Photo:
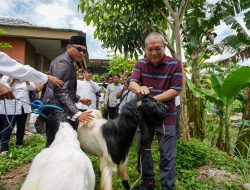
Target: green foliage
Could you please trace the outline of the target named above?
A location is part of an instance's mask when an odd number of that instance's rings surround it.
[[[223,126],[220,126],[221,128],[225,127],[225,150],[229,153],[231,152],[230,135],[229,131],[230,123],[230,109],[237,96],[245,85],[249,83],[250,79],[250,67],[244,66],[242,66],[232,71],[223,79],[217,75],[213,74],[211,76],[212,90],[215,91],[211,94],[207,89],[200,89],[195,86],[190,80],[186,80],[189,86],[194,93],[195,96],[200,97],[206,98],[210,102],[214,103],[216,108],[220,109],[219,113],[220,113],[219,117],[224,121]]]
[[[12,47],[9,43],[1,42],[0,43],[0,48],[11,48]],[[0,37],[2,35],[6,35],[7,34],[4,30],[0,28]]]
[[[128,71],[128,73],[132,73],[132,70],[134,66],[134,64],[136,61],[137,60],[127,58],[125,57],[119,56],[115,56],[110,62],[109,60],[108,70],[108,74],[113,74],[111,75],[118,74],[121,76],[123,76],[125,71]]]
[[[228,75],[224,80],[221,87],[221,95],[226,98],[226,103],[231,103],[232,98],[238,94],[245,84],[249,83],[250,79],[250,74],[249,76],[250,71],[250,67],[246,66],[243,66],[235,70],[228,74]]]
[[[235,18],[233,15],[228,15],[224,20],[227,25],[231,26],[232,29],[236,30],[236,34],[228,36],[221,42],[224,44],[233,47],[235,49],[246,47],[250,46],[250,37],[247,32]]]
[[[207,3],[205,0],[201,0],[199,1],[190,1],[189,0],[187,10],[185,15],[185,19],[183,19],[184,32],[183,33],[183,40],[184,44],[185,52],[187,59],[191,59],[190,58],[194,52],[197,52],[197,59],[199,55],[199,64],[201,64],[212,55],[210,51],[206,51],[208,47],[210,44],[206,37],[207,37],[208,33],[212,31],[214,27],[214,26],[219,25],[220,19],[222,15],[218,13],[220,8],[219,6],[215,6],[207,5]],[[202,57],[206,57],[203,60]],[[211,16],[206,16],[208,14]]]
[[[154,0],[150,1],[130,0],[126,1],[110,0],[103,0],[105,1],[98,0],[94,1],[84,0],[80,0],[79,4],[79,8],[84,14],[84,20],[88,25],[92,23],[96,28],[94,33],[94,37],[97,38],[103,42],[105,47],[113,49],[116,51],[119,50],[120,53],[128,54],[136,58],[143,53],[144,39],[147,34],[152,31],[166,31],[167,27],[167,24],[162,17],[159,11],[156,11],[156,7],[164,7],[163,2]]]
[[[207,164],[208,158],[208,153],[206,148],[200,143],[194,142],[196,141],[191,141],[190,143],[186,144],[184,144],[181,140],[177,146],[177,169],[178,170],[183,170],[181,169],[189,170],[193,168],[197,168],[206,164]]]
[[[248,11],[244,14],[245,16],[244,21],[246,22],[246,26],[249,30],[250,28],[250,10]]]
[[[178,176],[178,180],[176,184],[176,190],[217,190],[235,190],[237,186],[237,184],[225,181],[215,183],[214,181],[210,179],[204,180],[198,179],[197,176],[197,172],[194,170],[185,170]]]
[[[107,75],[103,74],[99,75],[101,74],[94,74],[92,78],[92,80],[98,83],[99,82],[105,81],[105,76]]]
[[[215,183],[212,179],[208,179],[202,180],[197,178],[197,171],[196,171],[199,167],[207,165],[208,163],[212,164],[212,167],[221,167],[229,169],[233,168],[234,164],[233,160],[229,156],[222,152],[210,147],[203,142],[201,142],[195,139],[192,139],[189,144],[185,144],[181,141],[178,142],[177,147],[177,177],[176,190],[191,190],[195,189],[196,190],[201,189],[199,190],[212,189],[230,189],[234,190],[236,188],[236,184],[229,182],[222,181],[218,183],[218,182]]]
[[[250,71],[250,67],[246,66],[242,66],[232,71],[223,79],[219,76],[214,74],[211,74],[211,78],[212,88],[214,92],[212,95],[210,90],[196,88],[194,84],[189,80],[187,78],[187,82],[189,86],[194,93],[195,96],[200,97],[204,97],[210,101],[214,103],[217,103],[221,105],[221,103],[226,106],[232,103],[234,97],[239,94],[240,91],[244,86],[246,84],[250,81],[250,74],[249,76]]]
[[[0,155],[0,175],[2,175],[12,169],[23,164],[31,162],[31,161],[35,156],[38,152],[39,153],[42,148],[44,148],[45,144],[45,140],[43,136],[37,135],[33,135],[25,139],[25,143],[23,147],[19,148],[15,148],[15,144],[13,139],[11,140],[10,145],[10,152],[8,157],[1,157]]]
[[[241,180],[243,184],[248,183],[250,183],[250,144],[248,144],[248,145],[242,142],[245,147],[246,147],[247,151],[246,156],[241,155],[240,151],[237,148],[236,151],[236,155],[234,157],[236,164],[234,166],[237,170],[239,174],[240,174],[242,179]]]
[[[223,181],[219,182],[216,182],[211,179],[201,180],[197,178],[197,174],[196,169],[207,164],[210,159],[214,167],[221,167],[221,166],[230,168],[233,161],[229,159],[224,153],[220,152],[215,149],[211,148],[204,143],[194,139],[193,138],[189,144],[185,144],[181,141],[178,142],[177,159],[177,173],[176,190],[194,190],[225,189],[230,190],[236,189],[236,185],[235,182],[227,182]],[[15,167],[31,161],[34,156],[43,148],[45,144],[45,140],[43,136],[38,135],[34,135],[24,140],[26,145],[18,150],[14,147],[14,140],[11,141],[11,156],[7,158],[0,157],[0,164],[1,162],[0,170],[1,176],[5,173]],[[129,153],[128,172],[130,178],[130,182],[131,186],[139,177],[139,173],[137,171],[137,150],[136,146],[137,144],[136,139],[133,143]],[[154,150],[152,151],[155,169],[157,188],[161,189],[160,188],[159,163],[159,154],[157,140],[155,139],[152,146]],[[89,155],[92,162],[94,169],[96,177],[96,190],[98,190],[100,185],[99,158]],[[113,189],[122,190],[123,188],[121,181],[116,172],[113,176]],[[4,186],[2,185],[0,180],[0,190],[5,190]],[[21,185],[19,183],[19,188]]]
[[[205,165],[209,163],[207,162],[212,162],[214,166],[222,166],[226,167],[229,163],[228,162],[229,157],[224,153],[217,150],[207,145],[203,142],[201,142],[195,139],[192,139],[189,143],[185,144],[184,142],[180,141],[178,142],[177,147],[177,171],[187,170],[191,170]]]
[[[125,72],[127,72],[127,74],[131,74],[134,66],[134,63],[137,61],[134,59],[130,59],[130,58],[117,55],[110,61],[109,61],[107,69],[108,71],[109,72],[101,75],[95,75],[93,76],[93,80],[97,82],[101,82],[105,81],[108,76],[111,75],[117,74],[121,77],[125,75]],[[101,92],[105,92],[105,88],[102,87]]]
[[[0,180],[0,190],[6,190],[4,183]]]

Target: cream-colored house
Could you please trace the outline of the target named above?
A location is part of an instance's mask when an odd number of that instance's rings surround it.
[[[34,25],[22,20],[17,19],[5,18],[0,18],[0,28],[7,32],[8,35],[0,36],[0,42],[6,42],[11,44],[12,48],[4,49],[6,48],[1,48],[0,51],[6,52],[9,56],[15,59],[18,59],[22,62],[30,65],[38,70],[46,72],[48,71],[50,62],[56,57],[65,51],[68,40],[71,36],[76,35],[86,36],[86,34],[81,31],[77,30],[65,29],[58,29],[45,27],[41,27]],[[82,64],[88,65],[88,56],[87,56]]]

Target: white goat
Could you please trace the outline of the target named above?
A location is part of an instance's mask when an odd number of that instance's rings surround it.
[[[77,138],[77,134],[70,124],[66,122],[61,122],[57,133],[55,139],[49,148],[46,148],[39,153],[34,159],[31,166],[29,173],[21,189],[22,190],[94,190],[95,184],[95,176],[91,161],[90,160],[85,153],[81,150],[79,142]]]

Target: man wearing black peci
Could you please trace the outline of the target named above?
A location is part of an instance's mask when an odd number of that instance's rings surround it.
[[[49,84],[47,85],[42,98],[45,103],[49,98],[49,103],[56,105],[63,108],[65,116],[64,119],[72,125],[74,129],[77,129],[77,125],[76,121],[84,122],[88,122],[92,120],[91,112],[82,112],[76,107],[75,103],[80,102],[83,104],[90,105],[92,100],[86,99],[81,99],[76,93],[76,87],[77,83],[76,76],[76,62],[81,62],[87,51],[86,41],[85,37],[79,36],[72,36],[69,41],[66,52],[60,55],[53,60],[50,67],[48,74],[55,76],[60,79],[64,82],[64,87],[60,88],[55,87]],[[59,125],[59,121],[63,121],[62,115],[59,110],[50,110],[50,114],[54,117],[46,121],[46,132],[47,140],[46,145],[48,148],[53,141]]]

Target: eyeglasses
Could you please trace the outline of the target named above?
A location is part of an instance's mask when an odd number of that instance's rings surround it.
[[[87,51],[88,50],[81,47],[72,45],[72,47],[74,47],[80,54],[81,52],[86,53]]]

